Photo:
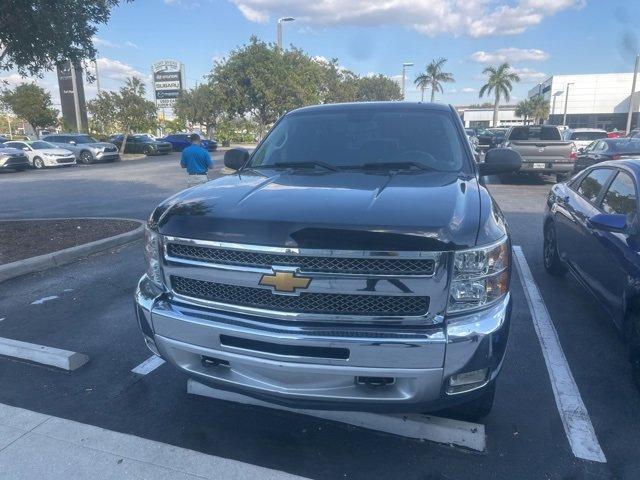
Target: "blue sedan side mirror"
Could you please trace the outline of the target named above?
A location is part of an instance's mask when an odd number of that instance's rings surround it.
[[[600,230],[621,233],[628,233],[627,222],[627,216],[622,214],[596,214],[587,220],[589,226]]]

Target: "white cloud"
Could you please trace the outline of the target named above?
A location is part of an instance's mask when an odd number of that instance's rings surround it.
[[[97,59],[98,69],[101,81],[104,78],[115,80],[123,81],[130,77],[134,76],[144,80],[146,76],[133,67],[120,61],[104,57],[102,57]],[[92,64],[90,64],[87,69],[90,73],[95,74],[95,70]]]
[[[238,7],[241,12],[246,19],[252,22],[261,23],[266,23],[269,19],[269,15],[266,11],[256,9],[248,5],[242,3],[238,3]]]
[[[473,93],[477,90],[474,88],[470,87],[466,87],[459,90],[463,93]]]
[[[584,5],[584,0],[391,0],[373,2],[370,0],[317,0],[311,1],[289,0],[229,0],[237,6],[241,12],[249,21],[263,23],[268,21],[271,16],[291,15],[302,23],[316,26],[353,25],[369,26],[396,25],[407,27],[429,36],[444,34],[467,35],[474,37],[520,34],[528,28],[540,24],[545,17],[569,8],[579,8]],[[181,0],[164,0],[178,4]]]
[[[515,63],[523,61],[543,61],[549,59],[549,54],[548,53],[538,49],[523,49],[512,47],[508,48],[502,48],[492,52],[488,52],[480,50],[473,53],[470,58],[474,61],[480,63],[502,63],[506,62],[511,63]]]
[[[118,44],[105,39],[100,38],[93,35],[92,39],[94,46],[99,47],[119,48],[122,47]]]
[[[131,41],[126,41],[124,45],[132,48],[137,49],[139,48],[138,45]]]
[[[547,74],[533,70],[529,68],[512,68],[511,71],[519,75],[522,83],[537,83],[542,81],[549,77]]]

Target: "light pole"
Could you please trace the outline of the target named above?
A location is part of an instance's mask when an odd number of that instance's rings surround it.
[[[97,93],[100,94],[101,92],[100,82],[98,66],[97,61],[97,59],[94,59],[93,61],[95,69],[96,75],[96,81]]]
[[[277,20],[277,45],[279,49],[282,49],[282,26],[283,22],[290,22],[295,20],[295,18],[291,17],[282,17]]]
[[[568,83],[566,84],[565,95],[565,103],[564,108],[563,121],[562,125],[564,126],[566,125],[567,111],[568,101],[570,86],[575,84],[573,83]]]
[[[406,72],[406,68],[409,67],[413,66],[414,64],[410,62],[405,62],[404,64],[403,62],[402,75],[402,81],[401,85],[402,99],[404,102],[405,98],[405,86]]]
[[[629,103],[629,108],[626,127],[626,132],[629,132],[631,129],[632,118],[634,102],[634,97],[636,86],[636,81],[638,73],[640,66],[640,53],[636,57],[634,72],[632,83],[631,93]]]
[[[555,110],[556,100],[558,96],[564,93],[564,91],[559,91],[553,94],[553,101],[551,115],[553,115],[555,114]]]

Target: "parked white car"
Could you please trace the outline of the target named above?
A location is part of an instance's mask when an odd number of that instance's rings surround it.
[[[4,146],[10,147],[22,150],[26,153],[31,166],[37,169],[41,169],[47,167],[53,167],[75,165],[76,161],[75,155],[71,150],[60,148],[48,142],[39,140],[33,141],[14,141],[6,142]]]
[[[562,133],[565,140],[572,141],[576,147],[576,150],[583,148],[585,148],[594,141],[600,139],[607,138],[607,133],[604,129],[581,128],[574,129],[569,129]]]

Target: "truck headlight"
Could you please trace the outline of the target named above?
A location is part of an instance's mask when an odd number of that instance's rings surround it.
[[[480,248],[455,252],[452,271],[452,279],[450,285],[447,313],[455,314],[485,307],[496,302],[508,292],[510,279],[510,243],[506,236],[502,241],[496,244]]]
[[[160,258],[159,236],[157,232],[154,231],[147,226],[145,229],[145,256],[147,263],[147,268],[146,273],[149,279],[160,288],[163,288],[163,279]]]

